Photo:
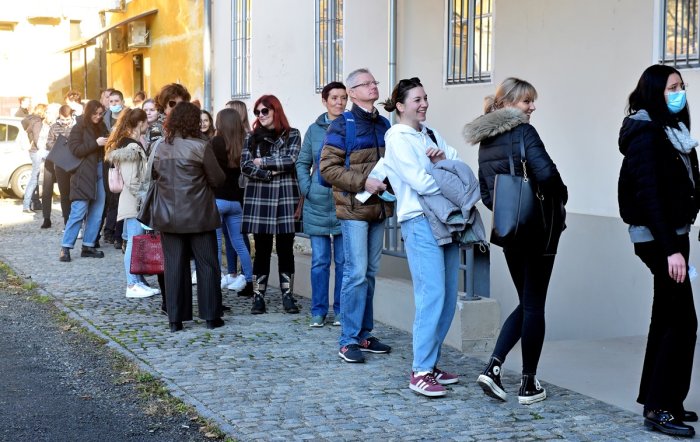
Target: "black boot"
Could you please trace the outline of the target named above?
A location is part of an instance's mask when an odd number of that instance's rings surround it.
[[[240,291],[237,292],[237,296],[244,297],[252,297],[253,295],[253,282],[251,281],[252,282],[247,282],[245,287]]]
[[[64,262],[70,262],[71,260],[70,252],[70,248],[66,247],[62,247],[61,250],[59,257],[59,261]]]
[[[261,314],[266,313],[266,309],[264,297],[266,291],[267,275],[257,276],[253,275],[253,304],[251,310],[251,314]]]
[[[225,324],[222,318],[217,318],[213,320],[207,320],[206,323],[206,328],[208,329],[212,329],[216,328],[221,327]]]
[[[286,313],[294,314],[299,313],[299,309],[293,296],[293,288],[294,274],[280,273],[279,275],[280,285],[280,289],[282,293],[283,307]]]
[[[695,432],[693,427],[685,424],[682,422],[680,417],[676,417],[668,411],[662,410],[649,410],[644,412],[644,425],[648,428],[662,432],[669,435],[685,437],[694,437]]]
[[[483,372],[478,378],[477,381],[485,393],[489,396],[506,402],[507,395],[502,385],[501,378],[501,370],[502,362],[495,357],[491,357],[487,366]]]
[[[81,255],[81,257],[102,258],[104,257],[104,252],[98,250],[94,247],[82,246]]]
[[[51,227],[52,226],[51,219],[49,218],[44,218],[43,224],[39,227],[42,229],[46,229]]]
[[[520,404],[529,405],[544,400],[546,397],[546,390],[542,387],[534,374],[527,375],[523,374],[519,391],[518,399]]]

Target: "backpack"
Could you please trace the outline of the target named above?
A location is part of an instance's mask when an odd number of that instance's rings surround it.
[[[345,111],[343,114],[346,122],[345,133],[345,168],[349,170],[350,162],[349,154],[356,141],[356,126],[354,117],[351,111]],[[323,178],[320,172],[320,167],[316,167],[318,174],[318,183],[325,187],[330,188],[333,186]],[[385,124],[387,131],[390,127],[390,122],[384,117],[380,116],[381,121]],[[320,157],[323,147],[319,152],[315,159],[317,165],[320,163]]]

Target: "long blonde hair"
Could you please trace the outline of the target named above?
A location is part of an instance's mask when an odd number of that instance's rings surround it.
[[[513,77],[509,77],[499,84],[494,95],[487,96],[484,100],[484,113],[486,114],[502,108],[508,104],[513,104],[519,102],[524,98],[528,98],[533,101],[537,99],[537,92],[533,85],[526,81]]]

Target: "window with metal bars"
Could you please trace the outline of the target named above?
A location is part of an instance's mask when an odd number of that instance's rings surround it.
[[[698,50],[698,30],[699,22],[698,9],[700,0],[662,0],[663,7],[661,53],[660,62],[679,68],[700,67],[700,62]]]
[[[447,0],[448,9],[447,24],[447,47],[446,84],[458,84],[484,82],[491,81],[491,56],[493,24],[492,10],[493,6],[493,0]]]
[[[315,16],[315,89],[318,94],[325,85],[333,81],[343,81],[343,0],[316,0]]]
[[[250,51],[251,29],[250,10],[252,0],[232,0],[232,14],[231,55],[232,69],[231,98],[250,98]]]

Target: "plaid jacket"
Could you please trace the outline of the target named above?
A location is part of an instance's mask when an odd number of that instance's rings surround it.
[[[294,218],[294,213],[300,198],[296,176],[295,163],[299,153],[301,144],[300,132],[296,128],[291,128],[288,135],[285,133],[275,140],[264,138],[269,143],[270,151],[268,156],[261,156],[260,146],[252,146],[252,138],[250,134],[246,137],[241,158],[241,172],[248,180],[244,193],[242,232],[251,233],[274,234],[293,233],[301,230],[299,224]],[[262,158],[262,164],[259,168],[253,164],[254,158]]]

